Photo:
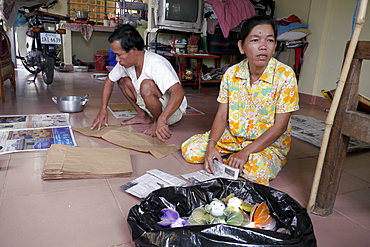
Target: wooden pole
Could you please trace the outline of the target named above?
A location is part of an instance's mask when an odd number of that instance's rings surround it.
[[[347,51],[345,59],[340,76],[339,82],[338,82],[334,96],[325,124],[325,128],[324,133],[317,164],[312,187],[309,201],[306,209],[311,213],[314,209],[316,199],[321,176],[323,166],[329,139],[334,120],[337,110],[339,103],[348,74],[349,70],[354,54],[357,45],[358,39],[365,21],[366,12],[368,0],[361,0],[358,10],[354,32],[350,41],[349,47]]]

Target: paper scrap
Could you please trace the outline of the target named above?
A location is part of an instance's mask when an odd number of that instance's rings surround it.
[[[183,174],[182,177],[194,184],[208,180],[218,178],[223,178],[232,179],[236,180],[238,178],[239,170],[239,169],[231,167],[216,160],[214,160],[214,168],[215,174],[208,173],[207,171],[203,170],[198,171],[187,174]]]
[[[142,199],[146,197],[155,190],[166,187],[173,186],[184,186],[187,184],[186,181],[179,178],[175,176],[165,172],[158,169],[154,169],[147,171],[147,173],[125,184],[120,186],[121,189],[137,197]]]

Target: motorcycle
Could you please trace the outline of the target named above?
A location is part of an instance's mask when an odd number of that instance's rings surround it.
[[[27,54],[25,56],[21,56],[20,51],[18,57],[21,61],[23,66],[31,73],[35,75],[33,80],[34,82],[37,76],[41,71],[43,80],[45,84],[52,84],[54,77],[54,66],[59,63],[59,53],[57,50],[57,46],[62,44],[62,34],[66,33],[66,29],[58,29],[56,25],[60,23],[60,18],[54,15],[49,14],[47,13],[37,12],[34,16],[29,17],[26,41]]]

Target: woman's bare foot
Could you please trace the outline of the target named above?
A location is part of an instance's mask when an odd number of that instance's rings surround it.
[[[138,124],[148,124],[152,123],[152,120],[148,117],[134,116],[136,117],[130,118],[132,119],[125,120],[121,122],[121,126],[133,125]]]
[[[154,124],[151,124],[149,128],[143,131],[143,133],[147,135],[152,137],[156,137],[156,123],[152,123]]]

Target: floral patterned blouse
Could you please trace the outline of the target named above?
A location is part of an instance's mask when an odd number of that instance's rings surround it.
[[[280,62],[274,58],[271,58],[265,70],[259,80],[251,84],[249,75],[248,60],[246,59],[228,69],[224,75],[221,83],[219,95],[217,100],[221,103],[229,103],[228,124],[229,133],[240,142],[255,140],[274,124],[276,113],[283,113],[295,111],[299,109],[299,104],[297,83],[294,71],[288,66]],[[289,124],[288,130],[272,145],[276,147],[289,150],[290,144],[286,142],[289,134],[290,137],[291,128]]]

